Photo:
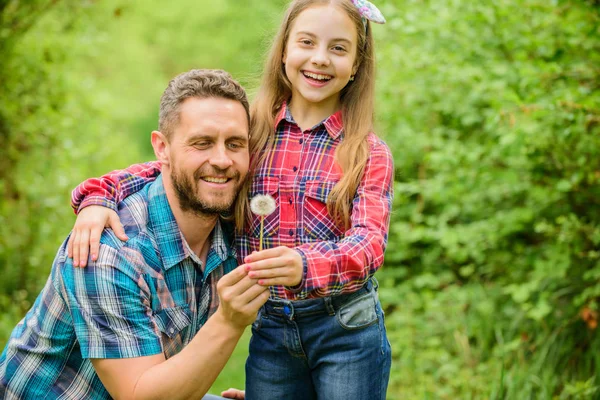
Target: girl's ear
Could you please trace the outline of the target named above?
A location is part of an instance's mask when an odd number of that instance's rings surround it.
[[[170,166],[169,147],[169,143],[167,139],[164,134],[158,131],[153,131],[151,134],[151,141],[154,152],[157,159],[161,164],[163,166]]]

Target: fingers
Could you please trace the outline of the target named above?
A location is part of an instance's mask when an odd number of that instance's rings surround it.
[[[294,250],[286,247],[279,247],[257,253],[246,258],[254,260],[244,266],[250,278],[258,280],[258,284],[265,286],[276,285],[296,286],[301,282],[304,268],[302,258],[300,254]]]
[[[228,390],[222,392],[221,395],[223,397],[236,400],[244,400],[245,398],[245,392],[238,389],[233,388],[229,388]]]
[[[217,288],[219,290],[223,288],[231,286],[237,283],[247,275],[246,271],[244,268],[244,264],[236,268],[232,271],[226,274],[218,281]]]
[[[237,303],[240,309],[244,309],[247,305],[250,310],[255,310],[251,305],[256,299],[261,297],[266,292],[267,298],[270,293],[267,287],[262,286],[257,284],[255,280],[247,279],[252,283],[248,288],[236,296],[233,300],[234,303]],[[261,304],[255,309],[258,310]]]
[[[263,250],[259,252],[255,251],[249,255],[245,257],[244,262],[248,263],[268,259],[278,257],[282,255],[282,253],[288,250],[292,250],[290,248],[283,246],[279,246],[271,249]]]
[[[257,284],[257,281],[248,277],[242,265],[221,278],[217,284],[217,288],[220,300],[218,312],[223,317],[226,322],[237,329],[243,329],[254,321],[259,308],[269,299],[269,288]]]
[[[260,287],[264,289],[261,293],[248,303],[247,307],[253,312],[258,312],[258,311],[266,302],[269,298],[270,296],[270,292],[267,287],[262,287],[257,285],[257,287]]]
[[[256,280],[252,279],[245,275],[241,280],[232,285],[218,288],[219,296],[224,303],[229,304],[237,308],[242,308],[244,304],[248,303],[262,292],[265,288],[262,286],[258,285]]]
[[[91,261],[97,261],[99,253],[101,235],[105,226],[111,227],[119,239],[124,240],[128,240],[121,223],[116,212],[108,208],[100,206],[91,206],[85,208],[79,212],[72,234],[67,245],[68,256],[73,258],[73,266],[78,267],[84,267],[87,265],[88,257],[91,253]]]
[[[293,268],[289,267],[280,267],[282,268],[277,268],[259,271],[251,271],[249,274],[250,277],[257,280],[258,284],[262,286],[281,285],[294,286],[300,282],[295,280],[298,275]]]
[[[90,234],[89,230],[84,230],[78,235],[79,243],[79,266],[84,267],[87,265],[89,245],[89,240]]]
[[[100,243],[100,239],[102,231],[101,229],[92,229],[89,237],[90,249],[91,257],[92,261],[96,261],[98,258]]]
[[[73,241],[74,233],[71,233],[70,237],[69,235],[69,239],[67,245],[67,254],[69,258],[72,258],[73,256]]]
[[[246,266],[246,271],[257,270],[272,268],[277,268],[286,265],[295,265],[302,264],[302,258],[298,252],[293,249],[283,246],[254,253],[245,258]]]
[[[79,237],[79,232],[78,230],[74,230],[71,236],[72,246],[73,267],[78,267],[79,259],[79,242],[78,235]]]
[[[118,238],[123,241],[127,241],[129,239],[125,232],[122,224],[121,223],[117,213],[113,211],[110,215],[107,225],[108,227],[112,228],[113,231]]]

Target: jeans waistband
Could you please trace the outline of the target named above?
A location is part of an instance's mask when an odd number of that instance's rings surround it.
[[[319,298],[292,301],[280,299],[270,299],[262,306],[262,312],[269,315],[277,315],[292,320],[298,317],[306,316],[321,313],[326,313],[330,315],[334,315],[338,309],[353,299],[370,292],[376,292],[378,287],[377,280],[373,277],[366,282],[364,286],[355,292],[338,295]]]

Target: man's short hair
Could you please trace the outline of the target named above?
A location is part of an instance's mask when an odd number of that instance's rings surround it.
[[[232,78],[230,74],[222,70],[200,69],[194,69],[177,76],[170,81],[161,98],[159,114],[159,129],[169,140],[175,128],[179,122],[180,112],[180,106],[187,98],[222,98],[234,100],[240,102],[245,109],[248,122],[250,125],[249,105],[246,93],[240,84]]]

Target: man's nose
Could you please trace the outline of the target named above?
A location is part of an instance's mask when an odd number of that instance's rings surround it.
[[[229,155],[229,154],[224,144],[223,146],[215,146],[214,150],[209,161],[211,165],[212,165],[221,169],[226,169],[232,165],[233,161]]]

